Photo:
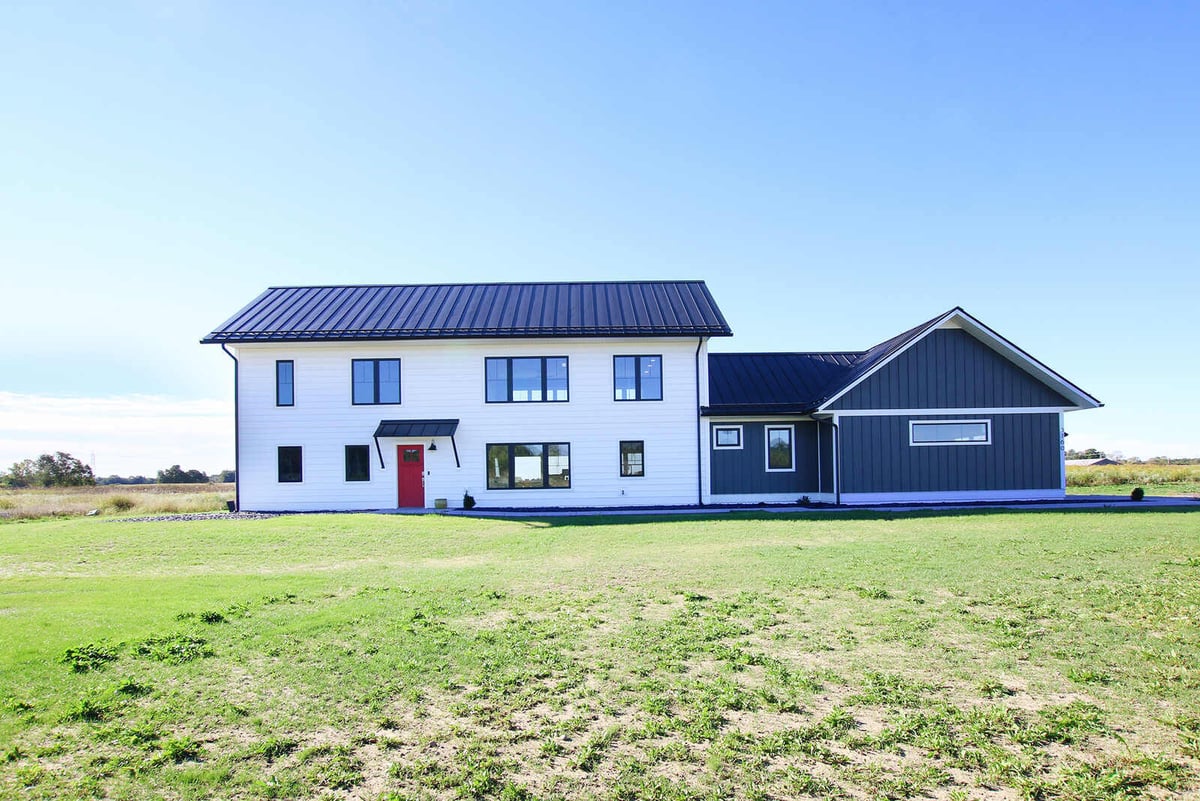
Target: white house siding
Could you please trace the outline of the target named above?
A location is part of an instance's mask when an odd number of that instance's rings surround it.
[[[239,362],[239,474],[241,507],[246,510],[388,509],[397,507],[396,445],[421,444],[426,447],[426,507],[444,497],[452,508],[461,506],[464,491],[469,491],[481,507],[568,507],[694,504],[697,500],[697,460],[696,339],[444,340],[355,343],[242,344],[235,349]],[[571,482],[570,489],[488,490],[484,473],[487,443],[536,443],[570,442]],[[484,358],[508,356],[568,356],[570,401],[563,403],[485,403]],[[351,404],[351,359],[399,357],[401,361],[401,405],[356,405]],[[614,401],[613,397],[613,356],[622,354],[663,356],[663,401]],[[381,419],[424,419],[459,418],[456,440],[462,467],[456,468],[450,438],[437,438],[437,451],[429,452],[430,439],[382,439],[383,470],[371,435]],[[622,478],[619,474],[619,441],[642,440],[645,444],[645,478]],[[344,481],[345,445],[371,445],[371,481]],[[303,447],[303,482],[277,482],[277,447]],[[294,361],[295,406],[275,406],[275,361]],[[707,365],[706,344],[700,351],[700,365]]]

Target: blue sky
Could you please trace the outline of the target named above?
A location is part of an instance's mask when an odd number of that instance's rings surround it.
[[[1107,408],[1068,416],[1069,447],[1097,447],[1139,456],[1200,454],[1200,362],[1194,345],[1200,284],[1200,68],[1200,5],[1145,3],[409,3],[269,4],[141,1],[124,3],[24,4],[7,7],[0,36],[0,268],[5,303],[0,328],[0,464],[58,448],[95,461],[99,473],[152,472],[173,463],[209,470],[232,466],[231,367],[224,353],[196,341],[265,287],[279,284],[666,278],[706,279],[736,333],[719,350],[862,349],[958,304],[1105,402]]]

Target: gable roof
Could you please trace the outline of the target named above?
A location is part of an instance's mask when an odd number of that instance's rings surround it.
[[[583,282],[271,287],[200,341],[204,343],[506,337],[573,337],[730,336],[732,332],[703,281],[642,281],[634,282]]]
[[[809,414],[825,411],[836,401],[934,330],[952,324],[963,329],[1040,381],[1049,385],[1080,408],[1097,408],[1100,402],[958,307],[944,313],[864,351],[804,353],[709,354],[709,405],[700,411],[706,415],[785,414]]]

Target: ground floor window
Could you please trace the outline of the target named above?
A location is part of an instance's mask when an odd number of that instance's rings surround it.
[[[293,483],[302,482],[303,467],[302,452],[302,446],[280,446],[277,450],[277,459],[278,479],[279,483]]]
[[[345,481],[370,481],[370,445],[346,445],[345,450]]]
[[[766,426],[766,457],[767,461],[766,468],[767,472],[778,471],[791,471],[795,469],[793,434],[793,426]]]
[[[717,426],[713,428],[713,445],[714,449],[738,449],[742,448],[742,426]]]
[[[990,420],[957,420],[929,422],[910,421],[910,445],[916,446],[939,445],[986,445],[991,443],[990,430]]]
[[[489,489],[570,488],[570,443],[516,443],[510,444],[488,444],[487,449],[487,485]]]
[[[620,476],[625,477],[644,477],[644,441],[621,441],[619,445],[620,455]]]

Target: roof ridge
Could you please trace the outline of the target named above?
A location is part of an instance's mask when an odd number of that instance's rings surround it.
[[[641,279],[630,280],[546,281],[469,282],[401,283],[376,283],[356,284],[352,283],[285,285],[270,285],[266,290],[307,289],[336,289],[416,287],[446,287],[505,286],[582,286],[611,285],[655,285],[678,284],[705,284],[705,279]]]

